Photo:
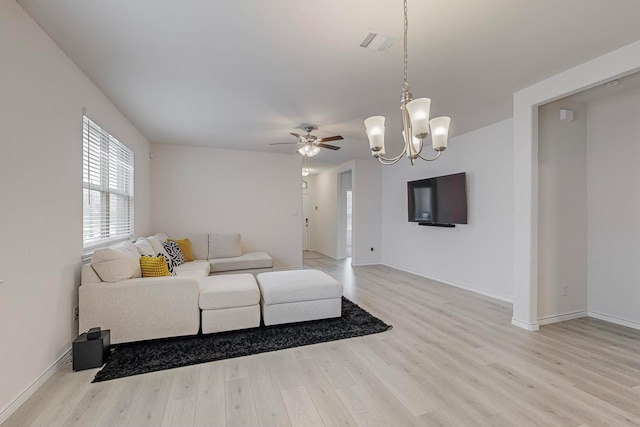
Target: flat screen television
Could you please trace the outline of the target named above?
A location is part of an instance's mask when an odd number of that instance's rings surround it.
[[[455,224],[467,224],[466,172],[407,182],[408,196],[408,222],[417,222],[421,225],[448,226]]]

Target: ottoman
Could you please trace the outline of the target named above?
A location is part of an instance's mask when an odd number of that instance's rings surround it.
[[[257,279],[261,294],[261,302],[264,325],[272,325],[321,319],[325,318],[340,317],[342,304],[341,299],[343,290],[342,284],[323,272],[316,270],[296,270],[259,273]]]
[[[258,327],[260,323],[260,293],[255,279],[252,274],[234,274],[236,275],[210,276],[198,279],[200,287],[199,306],[201,310],[201,322],[202,334]]]

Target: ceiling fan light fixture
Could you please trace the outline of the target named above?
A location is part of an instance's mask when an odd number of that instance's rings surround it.
[[[317,146],[312,144],[304,144],[299,150],[298,148],[298,152],[302,155],[306,157],[312,157],[316,155],[320,152],[320,147]]]

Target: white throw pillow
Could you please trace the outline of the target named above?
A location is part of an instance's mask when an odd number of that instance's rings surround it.
[[[241,246],[241,236],[239,233],[229,234],[222,234],[210,233],[209,238],[209,258],[223,258],[238,257],[242,255]]]
[[[103,282],[117,282],[133,278],[137,278],[141,277],[141,271],[139,259],[140,255],[135,245],[130,242],[123,242],[118,245],[103,249],[98,249],[92,254],[91,265]]]
[[[151,245],[153,249],[153,254],[154,256],[160,253],[167,257],[168,258],[170,258],[168,253],[165,250],[162,244],[163,241],[160,240],[157,236],[150,236],[145,239],[151,244]]]
[[[145,256],[154,256],[157,254],[148,240],[144,238],[139,238],[135,243],[135,245],[140,255]]]
[[[156,233],[155,236],[156,237],[161,241],[159,242],[166,242],[169,240],[169,236],[167,234],[160,232],[161,233]]]
[[[185,238],[189,239],[191,245],[192,251],[193,256],[195,260],[205,260],[209,259],[209,254],[208,250],[209,242],[209,233],[192,233],[190,234],[184,234],[181,238]]]

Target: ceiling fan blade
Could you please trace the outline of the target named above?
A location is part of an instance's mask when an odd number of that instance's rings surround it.
[[[294,144],[302,144],[299,142],[282,142],[280,143],[271,143],[268,145],[277,145]]]
[[[289,133],[292,135],[297,138],[300,138],[300,135],[296,133]]]
[[[319,142],[327,142],[332,141],[343,140],[344,138],[342,136],[338,135],[335,136],[323,138],[316,140]]]
[[[322,143],[317,144],[318,148],[319,147],[330,149],[335,151],[340,149],[341,147],[336,146]]]

